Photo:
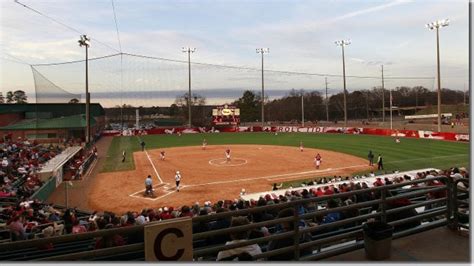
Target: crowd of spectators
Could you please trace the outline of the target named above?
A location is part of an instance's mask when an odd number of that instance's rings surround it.
[[[57,145],[50,145],[46,146],[39,144],[35,141],[30,142],[27,138],[24,140],[20,138],[15,141],[8,140],[0,144],[0,156],[1,160],[0,171],[0,197],[12,197],[27,198],[31,196],[33,192],[43,184],[38,177],[37,172],[46,162],[58,154],[62,152],[63,149]]]
[[[12,218],[7,222],[10,229],[20,239],[25,239],[33,237],[47,237],[60,234],[74,234],[105,229],[141,225],[155,221],[160,221],[183,217],[193,217],[271,205],[302,199],[312,198],[365,189],[369,187],[402,183],[415,179],[423,179],[444,174],[455,180],[463,178],[469,178],[469,172],[464,168],[452,168],[445,171],[420,172],[414,176],[402,175],[391,178],[376,178],[370,185],[364,177],[340,177],[326,178],[326,182],[318,180],[314,183],[324,184],[316,188],[305,188],[314,182],[306,183],[299,189],[285,191],[284,195],[277,196],[273,193],[262,195],[259,199],[246,201],[242,199],[226,200],[221,200],[214,203],[207,201],[202,204],[198,202],[178,208],[170,206],[165,206],[158,208],[146,208],[139,212],[131,211],[121,215],[110,212],[99,213],[95,212],[81,217],[75,209],[58,210],[49,205],[34,201],[24,201],[18,206],[1,210],[1,214]],[[208,222],[194,222],[192,227],[193,233],[198,233],[272,220],[278,218],[294,216],[295,209],[291,208],[285,209],[276,208],[268,211],[254,213],[241,217],[230,217],[222,218]],[[282,233],[293,230],[294,226],[293,221],[268,227],[262,226],[249,231],[231,234],[220,234],[193,243],[195,248],[211,245],[222,244],[228,245],[251,239]],[[300,215],[322,209],[330,210],[342,206],[374,200],[380,198],[380,193],[374,192],[367,192],[337,199],[331,199],[319,204],[312,202],[302,205],[296,210]],[[309,219],[300,220],[297,225],[301,228],[316,227],[360,215],[356,209],[347,211],[334,211]],[[218,260],[249,259],[262,252],[263,247],[256,244],[223,251],[216,255]],[[143,242],[143,235],[134,235],[126,237],[117,234],[96,239],[94,245],[96,249]],[[268,242],[265,246],[267,251],[293,245],[293,236]],[[300,243],[310,241],[312,237],[335,230],[351,227],[354,223],[336,228],[317,230],[312,233],[306,233],[301,235]],[[392,214],[387,217],[388,221],[411,217],[416,214],[415,208]],[[410,205],[411,201],[407,198],[400,198],[388,202],[388,209]],[[288,252],[270,257],[269,260],[291,260],[294,252]],[[396,226],[395,231],[413,227],[419,225],[421,221],[416,221]],[[403,187],[444,185],[439,181],[431,181],[414,185],[409,184]],[[427,193],[427,199],[445,197],[446,191]],[[370,207],[369,212],[378,210],[378,204]],[[302,255],[309,254],[310,250],[302,250]],[[32,230],[35,226],[42,230]],[[54,248],[48,245],[48,249]]]

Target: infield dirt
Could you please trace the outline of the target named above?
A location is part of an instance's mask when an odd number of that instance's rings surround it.
[[[341,153],[317,149],[305,149],[302,153],[298,147],[292,147],[261,145],[217,145],[208,146],[205,151],[199,146],[168,148],[164,149],[166,156],[165,161],[160,161],[159,150],[138,151],[133,154],[136,169],[131,171],[99,173],[90,184],[88,199],[88,209],[100,211],[106,210],[120,213],[132,210],[139,211],[144,208],[157,208],[165,206],[173,206],[192,205],[197,201],[202,203],[209,200],[213,202],[223,199],[238,199],[243,188],[249,193],[271,190],[273,183],[280,183],[284,181],[296,179],[338,175],[348,175],[352,173],[370,169],[366,160],[353,156]],[[145,198],[143,194],[145,177],[149,174],[153,176],[156,198]],[[177,169],[182,175],[180,192],[176,192],[174,176]],[[319,170],[315,169],[314,158],[318,151],[322,157],[322,163]],[[230,163],[225,162],[225,156],[224,151],[228,146],[231,150],[232,159]],[[157,186],[160,182],[157,173],[164,184]]]

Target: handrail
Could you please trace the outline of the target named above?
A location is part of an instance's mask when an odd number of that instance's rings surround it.
[[[193,234],[193,240],[206,239],[213,236],[245,231],[255,228],[286,222],[293,222],[293,230],[282,233],[278,233],[229,245],[223,244],[195,249],[192,257],[196,258],[208,255],[215,256],[217,252],[254,244],[264,244],[274,240],[293,238],[293,243],[289,246],[275,250],[267,251],[255,257],[256,259],[291,252],[295,258],[305,260],[324,257],[330,254],[339,254],[344,251],[360,248],[361,242],[357,241],[348,247],[334,249],[307,256],[300,257],[300,250],[311,249],[316,246],[332,243],[346,239],[357,238],[361,232],[360,222],[364,222],[373,218],[382,220],[393,214],[403,211],[429,205],[446,203],[446,205],[424,211],[414,216],[389,222],[389,224],[398,225],[441,215],[447,216],[442,221],[438,220],[427,225],[435,227],[442,226],[448,222],[451,198],[446,197],[418,202],[405,206],[390,209],[387,204],[396,199],[411,198],[439,191],[448,191],[448,196],[452,185],[446,177],[441,176],[431,178],[419,179],[397,184],[368,188],[326,196],[303,199],[277,204],[257,207],[196,217],[191,218],[193,223],[208,222],[231,217],[291,208],[295,209],[294,216],[274,219],[236,227],[231,227]],[[145,225],[109,229],[72,235],[68,235],[0,244],[0,250],[22,249],[48,243],[57,243],[82,240],[118,234],[122,235],[143,234]],[[308,203],[322,203],[331,199],[348,198],[356,194],[373,193],[381,197],[376,199],[335,208],[318,210],[303,214],[299,214],[299,207]],[[379,208],[374,212],[315,226],[299,227],[299,222],[305,220],[335,212],[366,209],[375,205]],[[347,226],[349,224],[355,224],[340,233],[336,230],[331,234],[300,244],[301,235]],[[407,189],[402,193],[392,196],[387,192],[391,190],[415,184],[424,183],[433,180],[440,180],[446,183],[438,186],[424,186]],[[78,253],[61,255],[49,258],[63,260],[80,259],[84,256],[96,256],[93,254],[110,255],[105,253],[92,253],[98,251],[87,251]],[[143,243],[109,249],[119,252],[137,251],[137,247],[143,247]],[[406,232],[417,232],[418,228],[413,228]],[[419,229],[432,228],[424,225]]]
[[[461,200],[459,200],[459,193],[467,193],[467,196],[469,196],[469,192],[470,191],[459,188],[458,185],[460,183],[467,184],[468,187],[470,182],[468,178],[462,178],[455,181],[454,182],[452,187],[453,191],[453,195],[452,210],[452,228],[458,230],[456,229],[462,228],[470,230],[470,226],[469,225],[461,224],[459,221],[461,215],[465,215],[467,214],[462,214],[459,210],[460,204],[462,204],[467,205],[470,210],[470,204],[469,200],[465,201]]]
[[[135,251],[144,250],[144,243],[136,243],[138,244],[133,244],[122,246],[106,248],[88,251],[85,251],[72,254],[67,254],[50,257],[42,258],[36,260],[39,261],[65,261],[65,260],[69,261],[82,259],[86,257],[92,257],[105,256],[110,255],[119,254],[123,252]]]

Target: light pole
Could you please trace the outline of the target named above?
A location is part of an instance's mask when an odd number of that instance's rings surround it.
[[[78,42],[80,47],[85,47],[85,53],[86,57],[85,64],[85,74],[86,78],[85,82],[86,92],[86,124],[85,141],[87,145],[90,141],[90,98],[88,86],[88,49],[90,45],[90,38],[89,38],[85,35],[81,35],[79,40]]]
[[[192,98],[191,91],[191,69],[190,58],[190,54],[195,52],[196,50],[196,48],[184,47],[182,47],[182,52],[188,54],[188,116],[189,120],[188,122],[188,126],[190,129],[192,125],[191,120],[191,96]]]
[[[343,97],[344,103],[344,127],[347,127],[347,99],[346,101],[347,93],[346,86],[345,67],[345,61],[344,50],[344,46],[351,44],[351,41],[349,40],[337,40],[339,41],[335,41],[335,43],[337,46],[341,46],[342,50],[343,71],[343,77],[344,95],[344,99]]]
[[[440,70],[440,61],[439,40],[439,28],[444,27],[449,25],[449,19],[445,19],[441,20],[437,20],[437,21],[426,24],[426,27],[431,30],[437,29],[436,30],[437,54],[437,62],[438,92],[438,132],[442,131],[441,130],[441,91]]]
[[[262,88],[261,103],[261,121],[262,129],[263,131],[264,123],[264,54],[269,53],[269,48],[258,48],[257,47],[256,52],[261,54],[261,74],[262,80],[261,84]]]

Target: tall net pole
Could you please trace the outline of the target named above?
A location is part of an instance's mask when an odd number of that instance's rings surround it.
[[[384,84],[384,72],[383,65],[381,65],[382,82],[382,121],[384,124],[385,120],[385,104],[384,89],[385,91]]]

